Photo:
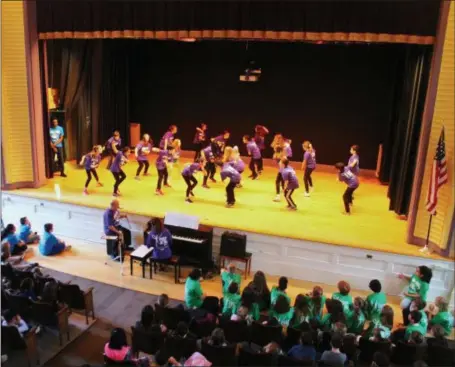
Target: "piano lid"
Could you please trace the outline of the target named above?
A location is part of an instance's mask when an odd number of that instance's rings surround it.
[[[169,225],[173,226],[186,228],[196,230],[198,230],[199,226],[199,219],[197,216],[193,216],[179,213],[175,213],[171,212],[169,213],[165,213],[164,222],[164,226]]]

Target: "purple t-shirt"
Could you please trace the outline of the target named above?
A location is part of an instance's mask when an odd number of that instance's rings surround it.
[[[165,145],[166,140],[167,142],[167,146],[169,146],[172,142],[174,139],[174,135],[172,132],[168,131],[167,131],[163,136],[160,141],[159,146],[159,148],[164,149]]]
[[[109,138],[106,145],[107,145],[106,149],[109,151],[112,151],[112,144],[114,141],[117,150],[119,150],[121,146],[121,138],[115,139],[114,137],[110,137],[112,138]]]
[[[211,145],[208,146],[202,150],[204,153],[204,155],[207,160],[211,160],[214,159],[214,156]]]
[[[245,164],[241,158],[239,158],[235,160],[231,160],[229,163],[235,170],[241,174],[245,169]]]
[[[202,171],[202,168],[200,164],[198,163],[192,163],[188,165],[186,165],[182,171],[182,175],[186,177],[190,177],[191,176],[197,171]]]
[[[103,223],[104,231],[105,235],[111,236],[113,235],[117,235],[117,234],[109,229],[110,225],[115,227],[119,225],[119,219],[120,213],[109,208],[104,212],[103,219]]]
[[[246,145],[248,153],[254,159],[260,159],[261,157],[261,153],[259,148],[255,141],[249,141]]]
[[[357,176],[358,175],[360,170],[359,165],[359,157],[357,154],[353,154],[349,159],[348,165],[350,170],[353,174]],[[352,167],[350,167],[351,164],[356,161],[358,162]]]
[[[202,142],[205,141],[205,136],[206,138],[205,131],[200,130],[196,130],[196,132],[193,141],[194,144],[197,144]]]
[[[293,153],[292,154],[292,149],[289,143],[286,143],[283,148],[283,152],[285,157],[290,158],[292,157]]]
[[[304,156],[304,160],[306,160],[306,167],[309,168],[313,169],[316,168],[316,154],[315,150],[311,150],[313,151],[305,151]]]
[[[225,163],[222,168],[221,172],[220,173],[221,178],[223,181],[227,178],[229,178],[232,183],[240,183],[241,179],[241,175],[240,174],[231,164],[227,163]]]
[[[168,150],[161,149],[158,154],[158,156],[156,160],[156,168],[159,170],[165,169],[166,167],[166,162],[172,157]]]
[[[220,136],[217,136],[213,139],[215,143],[216,142],[222,142],[224,146],[227,142],[227,138],[226,140],[223,135],[218,135]]]
[[[140,161],[145,161],[148,159],[147,156],[151,151],[152,150],[152,146],[150,142],[146,143],[141,141],[136,147],[138,155],[137,160]]]
[[[117,173],[121,171],[121,165],[122,167],[125,163],[126,165],[127,160],[123,153],[120,151],[119,151],[114,158],[111,166],[110,169],[111,172],[115,172]]]
[[[85,155],[84,165],[86,170],[94,169],[98,167],[100,162],[101,162],[101,155],[96,156],[92,156],[92,154],[88,153],[90,154]]]
[[[153,247],[154,249],[152,255],[153,258],[160,259],[169,259],[172,255],[171,247],[172,241],[172,235],[168,229],[164,228],[161,233],[157,233],[154,231],[150,232],[147,238],[146,243],[147,247]]]
[[[264,150],[265,148],[265,138],[259,134],[256,134],[254,139],[256,143],[260,150]]]
[[[339,175],[338,176],[340,181],[344,182],[351,188],[356,188],[359,186],[359,182],[357,176],[347,167],[345,167],[343,173],[339,173]]]
[[[288,182],[287,187],[289,189],[295,189],[299,188],[299,184],[298,179],[294,170],[292,167],[288,166],[288,167],[283,168],[281,172],[282,177],[285,183]]]

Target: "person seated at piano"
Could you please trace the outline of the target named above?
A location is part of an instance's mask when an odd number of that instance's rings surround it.
[[[148,248],[154,247],[153,248],[152,258],[160,261],[164,261],[169,260],[172,256],[172,252],[171,248],[172,244],[172,236],[169,230],[165,228],[160,218],[153,218],[151,222],[151,230],[148,236],[146,244]],[[164,268],[163,264],[160,264],[160,270],[163,272]]]
[[[227,266],[227,268],[226,269],[222,269],[221,276],[222,285],[222,289],[223,295],[229,293],[229,287],[232,282],[234,282],[238,284],[240,290],[241,278],[240,274],[236,273],[236,268],[235,264],[231,263]]]
[[[202,290],[200,279],[202,275],[200,269],[193,269],[189,275],[186,281],[185,286],[185,297],[184,297],[187,308],[192,309],[201,307],[203,303],[205,296]]]

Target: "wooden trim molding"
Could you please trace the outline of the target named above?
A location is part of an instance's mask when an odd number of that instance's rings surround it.
[[[93,39],[108,38],[112,39],[121,38],[144,39],[177,40],[181,40],[186,38],[207,39],[261,40],[268,41],[299,41],[316,42],[320,41],[327,42],[349,42],[372,43],[403,43],[408,44],[431,45],[435,43],[435,37],[431,36],[423,36],[402,34],[368,33],[321,32],[299,32],[251,30],[195,30],[191,31],[185,30],[159,31],[123,30],[117,30],[115,31],[100,31],[80,32],[76,31],[52,32],[44,32],[39,34],[40,40],[71,39]]]

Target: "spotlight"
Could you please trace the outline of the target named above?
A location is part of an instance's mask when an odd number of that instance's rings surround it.
[[[191,43],[192,42],[196,42],[197,39],[195,38],[179,38],[178,40],[182,42],[187,42]]]

